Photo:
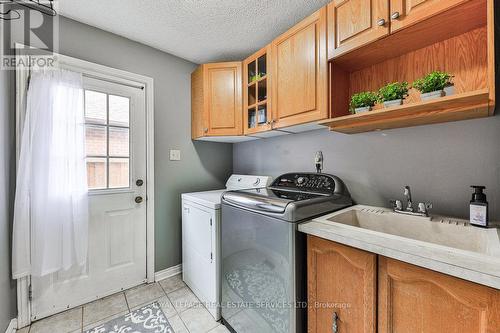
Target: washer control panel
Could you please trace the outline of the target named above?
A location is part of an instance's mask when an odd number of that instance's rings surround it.
[[[317,173],[288,173],[290,174],[285,174],[277,178],[271,185],[272,188],[277,188],[310,192],[329,193],[333,193],[335,189],[335,182],[334,178],[330,175]]]

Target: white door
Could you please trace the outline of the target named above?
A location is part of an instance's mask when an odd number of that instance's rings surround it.
[[[32,321],[146,282],[146,124],[144,91],[138,88],[117,84],[95,79],[84,78],[85,94],[86,144],[90,212],[88,261],[86,267],[57,273],[41,278],[32,277]]]

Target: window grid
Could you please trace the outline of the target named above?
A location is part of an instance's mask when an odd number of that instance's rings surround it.
[[[105,109],[106,115],[105,123],[97,121],[94,122],[88,121],[86,116],[85,123],[86,127],[91,126],[101,128],[105,128],[106,132],[106,155],[100,155],[86,154],[87,159],[95,158],[96,159],[105,159],[105,187],[97,187],[89,188],[89,190],[94,191],[122,189],[130,188],[130,98],[124,97],[128,99],[128,116],[129,126],[119,125],[110,125],[110,97],[112,94],[105,93],[88,89],[86,89],[85,92],[89,91],[104,94],[106,97]],[[110,156],[110,133],[112,129],[124,129],[128,130],[128,155],[116,155]],[[124,160],[128,164],[127,186],[110,186],[110,160],[114,160]],[[84,103],[84,110],[87,111],[87,99],[85,94]],[[116,95],[112,95],[114,96],[123,97]]]

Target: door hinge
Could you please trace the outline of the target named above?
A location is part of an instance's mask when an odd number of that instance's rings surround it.
[[[32,286],[31,283],[28,288],[28,297],[29,301],[32,301],[33,297]]]
[[[213,224],[212,219],[212,218],[210,218],[210,226],[212,226],[212,222]]]
[[[210,255],[210,259],[213,260],[213,254],[211,251]]]

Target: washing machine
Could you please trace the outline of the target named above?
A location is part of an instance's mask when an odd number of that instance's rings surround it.
[[[266,176],[242,175],[235,174],[230,176],[226,183],[226,189],[182,194],[182,268],[184,281],[216,320],[221,319],[220,308],[221,293],[220,288],[220,252],[221,198],[223,193],[229,190],[251,189],[266,188],[271,182],[273,178]]]

